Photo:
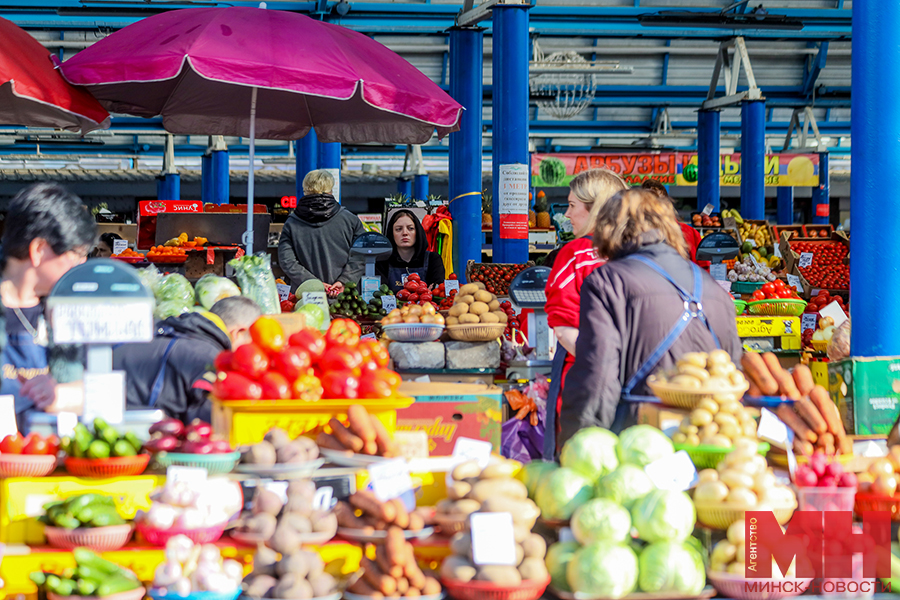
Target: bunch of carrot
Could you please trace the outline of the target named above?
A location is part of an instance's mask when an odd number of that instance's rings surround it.
[[[832,400],[827,390],[820,385],[815,384],[809,367],[802,364],[796,366],[791,374],[784,369],[774,354],[745,353],[742,358],[742,368],[750,384],[749,396],[783,396],[794,401],[793,404],[786,403],[779,406],[774,413],[795,433],[793,445],[794,453],[810,456],[817,450],[823,450],[827,455],[842,454],[852,454],[852,443],[846,434],[838,408]]]

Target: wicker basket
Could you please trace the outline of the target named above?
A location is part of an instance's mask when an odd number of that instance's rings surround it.
[[[759,300],[748,302],[749,313],[753,315],[778,316],[800,316],[806,308],[807,302],[799,299],[783,299],[773,300]]]
[[[80,477],[98,477],[96,478],[135,476],[144,472],[150,460],[150,454],[140,454],[132,457],[115,457],[104,459],[92,459],[68,457],[64,460],[66,470],[72,475]]]
[[[0,477],[6,478],[15,477],[43,477],[48,475],[56,469],[57,463],[57,459],[56,455],[34,455],[0,454]]]
[[[543,580],[526,580],[516,586],[503,586],[488,582],[478,581],[462,582],[442,578],[441,582],[449,595],[456,600],[536,600],[541,597],[549,584],[550,578]]]
[[[172,528],[165,530],[156,529],[144,523],[138,523],[136,526],[137,531],[147,543],[153,546],[164,547],[167,543],[169,539],[178,535],[184,535],[196,544],[214,543],[222,537],[226,523],[219,526],[192,530],[185,530],[176,528]]]
[[[146,595],[155,600],[237,600],[243,592],[240,588],[232,592],[215,592],[203,591],[193,592],[184,596],[169,592],[166,588],[151,588]]]
[[[485,324],[460,324],[447,326],[447,330],[451,338],[458,341],[475,342],[486,342],[496,340],[502,335],[507,325],[502,323],[492,324],[483,323]]]
[[[133,528],[131,524],[92,528],[78,528],[69,530],[55,527],[45,527],[44,531],[48,544],[52,547],[67,550],[72,550],[77,547],[84,547],[97,552],[113,551],[121,548],[130,540]]]
[[[726,530],[731,524],[744,518],[744,515],[747,509],[743,508],[733,508],[721,503],[709,505],[695,504],[697,515],[697,520],[700,524],[713,529]],[[786,524],[790,519],[796,507],[784,508],[773,509],[772,511],[780,525]]]
[[[801,595],[809,586],[813,579],[804,579],[792,578],[777,580],[783,589],[785,582],[793,582],[792,591],[786,592],[781,589],[774,591],[769,585],[765,591],[749,591],[747,584],[772,583],[770,579],[747,579],[739,575],[726,573],[710,572],[707,575],[709,581],[723,597],[739,600],[778,600],[782,598]]]
[[[749,389],[749,383],[746,382],[742,385],[727,389],[712,391],[705,391],[701,389],[687,389],[664,382],[658,380],[654,375],[647,379],[647,383],[654,395],[661,399],[661,404],[688,410],[693,410],[702,399],[711,398],[715,395],[734,395],[737,400]]]
[[[812,340],[811,343],[812,346],[815,351],[825,353],[827,349],[829,342],[828,340]]]
[[[900,521],[900,495],[888,496],[866,492],[858,492],[855,497],[855,512],[858,514],[866,512],[884,511],[890,512],[892,521]]]
[[[697,469],[712,468],[716,468],[720,461],[734,449],[708,445],[699,445],[675,444],[674,446],[676,451],[683,450],[688,454]],[[764,442],[760,442],[758,451],[760,455],[764,455],[770,450],[770,445]]]
[[[231,472],[241,457],[241,453],[237,451],[219,454],[195,454],[160,452],[154,456],[154,460],[160,467],[165,468],[172,465],[203,468],[211,475],[216,474],[223,474]]]
[[[385,335],[393,341],[402,342],[431,342],[439,339],[444,329],[444,325],[429,323],[404,323],[400,324],[383,325],[382,329]]]
[[[734,301],[736,316],[739,316],[743,314],[747,307],[747,302],[743,300],[735,299]]]

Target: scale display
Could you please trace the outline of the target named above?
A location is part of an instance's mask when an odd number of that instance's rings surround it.
[[[704,261],[719,262],[737,257],[739,252],[739,246],[737,241],[729,234],[722,232],[714,232],[703,238],[698,247],[696,257],[697,261]]]
[[[517,306],[532,309],[543,309],[547,301],[545,289],[551,272],[550,267],[536,266],[521,271],[512,281],[509,292],[510,297]]]
[[[378,260],[391,254],[393,248],[387,237],[375,232],[367,232],[356,239],[351,247],[353,253],[365,255],[367,257],[373,257]]]

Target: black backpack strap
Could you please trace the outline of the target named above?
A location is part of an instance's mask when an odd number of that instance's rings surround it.
[[[164,384],[164,380],[169,356],[178,338],[176,337],[170,340],[163,355],[160,368],[157,374],[152,387],[148,404],[149,407],[154,407],[158,398],[162,391]]]

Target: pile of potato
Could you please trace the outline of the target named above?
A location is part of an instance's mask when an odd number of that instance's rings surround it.
[[[527,531],[531,530],[540,515],[540,511],[535,503],[529,499],[526,485],[513,477],[517,466],[511,461],[500,459],[482,470],[477,461],[467,461],[456,466],[450,475],[454,481],[447,489],[448,498],[440,501],[436,506],[436,519],[439,523],[442,517],[463,519],[475,512],[509,512],[513,515],[514,525]]]
[[[381,325],[388,325],[405,323],[410,324],[422,323],[444,325],[446,320],[443,315],[437,312],[435,305],[429,302],[421,306],[414,304],[407,304],[400,308],[395,308],[386,316],[381,320]]]
[[[328,533],[332,537],[337,533],[338,519],[331,510],[314,510],[313,503],[317,488],[311,480],[292,480],[287,487],[287,502],[283,503],[279,495],[262,487],[257,487],[252,503],[250,517],[241,520],[237,531],[258,536],[262,540],[273,550],[284,555],[298,551],[301,547],[303,534],[320,533]]]
[[[349,502],[339,501],[334,510],[338,525],[343,528],[361,530],[366,534],[371,534],[377,531],[384,531],[393,528],[410,531],[421,531],[425,525],[425,518],[419,510],[408,512],[402,500],[398,498],[385,502],[380,501],[373,493],[367,490],[360,490],[349,496]]]
[[[275,551],[261,546],[253,560],[254,570],[244,581],[244,595],[253,598],[269,598],[283,600],[309,600],[335,594],[338,590],[337,581],[325,571],[323,561],[316,552],[300,550],[278,556]]]
[[[470,533],[461,532],[454,535],[450,545],[452,554],[443,561],[440,572],[441,577],[446,580],[468,582],[473,580],[489,582],[504,586],[517,586],[524,580],[546,580],[549,576],[545,563],[545,559],[547,548],[545,540],[539,535],[518,526],[515,529],[516,555],[517,565],[474,565],[472,555],[472,542]]]
[[[723,350],[714,350],[708,354],[701,352],[692,352],[684,354],[677,362],[675,369],[667,373],[659,373],[653,376],[655,380],[689,391],[694,391],[713,394],[721,392],[729,392],[733,389],[747,384],[744,374],[737,370],[728,353]]]
[[[390,527],[387,531],[385,542],[374,547],[374,559],[370,559],[364,554],[360,563],[360,577],[347,588],[349,592],[376,599],[388,597],[415,597],[439,595],[442,590],[440,582],[434,577],[423,572],[416,561],[412,545],[405,540],[403,532],[399,527]]]
[[[446,320],[446,325],[469,324],[489,324],[506,323],[509,317],[500,307],[500,303],[495,295],[487,291],[483,283],[476,282],[463,285],[460,289],[449,311],[449,315]]]
[[[274,428],[266,433],[263,441],[240,449],[242,453],[241,462],[245,464],[250,464],[262,466],[272,466],[276,464],[297,464],[316,460],[319,456],[319,451],[317,445],[312,439],[300,436],[293,441],[284,429]]]
[[[376,417],[369,414],[362,405],[350,405],[347,411],[347,425],[335,418],[330,419],[328,426],[331,432],[321,431],[316,438],[316,442],[320,448],[346,453],[349,457],[355,454],[375,455],[390,458],[399,456],[399,451],[383,423]]]
[[[676,444],[699,445],[708,445],[731,449],[738,439],[749,439],[758,443],[756,418],[760,415],[758,409],[746,407],[726,394],[702,399],[691,413],[683,419],[678,431],[671,437]]]

